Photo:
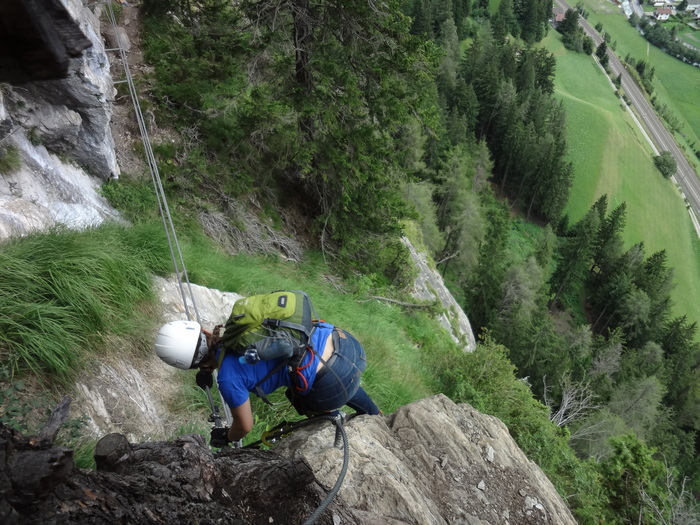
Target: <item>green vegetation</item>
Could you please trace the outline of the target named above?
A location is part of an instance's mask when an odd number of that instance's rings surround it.
[[[10,174],[18,170],[21,166],[21,158],[18,150],[15,146],[9,145],[10,146],[0,147],[0,174]]]
[[[127,313],[137,308],[141,302],[152,299],[150,273],[167,271],[167,253],[163,244],[163,232],[153,229],[111,227],[80,233],[57,230],[5,243],[0,254],[0,346],[3,356],[15,371],[30,371],[60,383],[70,380],[75,369],[85,357],[102,343],[102,334],[107,330],[118,334],[135,336],[143,326]]]
[[[677,168],[677,164],[675,159],[671,153],[667,151],[663,151],[659,155],[654,157],[654,163],[657,168],[665,178],[670,178],[676,174]]]
[[[697,94],[697,87],[700,83],[700,69],[684,63],[647,42],[629,22],[617,7],[599,0],[584,0],[584,4],[590,13],[588,20],[591,24],[601,23],[604,29],[618,44],[616,53],[621,60],[628,56],[636,61],[643,60],[653,65],[655,72],[653,84],[655,98],[667,106],[676,118],[681,122],[680,131],[677,137],[680,143],[686,145],[686,155],[697,170],[700,165],[694,151],[700,151],[700,100]]]
[[[575,175],[571,193],[577,197],[570,199],[566,211],[572,220],[577,221],[586,213],[593,202],[603,195],[607,195],[612,206],[627,202],[628,225],[622,235],[627,246],[642,241],[650,251],[667,250],[670,265],[674,267],[677,286],[673,293],[675,305],[674,311],[679,315],[686,313],[693,319],[700,319],[700,307],[694,299],[700,291],[700,266],[697,258],[687,256],[698,252],[700,244],[682,199],[672,184],[662,178],[653,163],[653,152],[629,114],[620,107],[619,100],[614,97],[607,78],[587,57],[566,52],[554,32],[544,40],[545,47],[559,57],[557,64],[556,93],[562,97],[567,110],[568,138]]]

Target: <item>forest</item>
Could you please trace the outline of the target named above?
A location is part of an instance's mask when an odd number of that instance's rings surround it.
[[[553,96],[556,58],[537,45],[551,28],[551,4],[543,0],[502,0],[496,7],[483,0],[344,1],[268,0],[229,2],[221,0],[146,0],[145,58],[155,67],[150,89],[157,111],[191,141],[156,149],[172,192],[215,202],[252,193],[304,218],[309,236],[340,274],[359,274],[376,289],[402,290],[411,280],[406,250],[399,240],[408,222],[418,223],[422,241],[462,305],[485,348],[504,347],[518,377],[527,384],[578,458],[581,471],[596,473],[598,504],[569,500],[582,523],[658,523],[693,506],[687,495],[700,491],[700,350],[696,319],[672,315],[673,272],[663,251],[648,254],[643,239],[627,247],[620,238],[626,221],[626,203],[611,205],[603,195],[577,223],[564,214],[574,176],[568,156],[564,105]]]

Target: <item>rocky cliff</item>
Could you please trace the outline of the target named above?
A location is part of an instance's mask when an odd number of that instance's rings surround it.
[[[0,428],[0,516],[5,524],[98,523],[176,523],[301,524],[323,504],[330,489],[341,479],[340,490],[315,523],[384,525],[503,524],[575,524],[571,513],[541,470],[523,455],[500,420],[481,414],[468,405],[456,405],[441,394],[403,407],[391,415],[355,417],[345,424],[349,460],[346,472],[341,474],[344,451],[334,445],[335,426],[324,420],[298,430],[271,450],[225,448],[213,455],[200,435],[187,435],[170,442],[129,443],[121,434],[110,434],[97,444],[98,470],[86,471],[72,467],[69,451],[52,448],[46,441],[24,439]]]
[[[12,151],[18,154],[20,161],[0,172],[0,239],[45,229],[55,224],[65,224],[72,227],[86,227],[117,216],[97,191],[103,180],[118,177],[119,173],[110,126],[115,89],[110,72],[110,65],[100,33],[100,21],[90,9],[85,8],[80,0],[64,0],[64,5],[90,44],[83,52],[68,60],[65,78],[26,82],[19,84],[0,84],[0,159]]]

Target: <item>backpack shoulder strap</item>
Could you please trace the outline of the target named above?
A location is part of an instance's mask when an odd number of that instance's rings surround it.
[[[276,366],[264,377],[254,385],[256,395],[266,403],[267,405],[272,406],[281,405],[285,403],[274,403],[270,402],[266,395],[262,390],[261,385],[275,374],[282,368],[287,366],[287,361],[282,361]]]

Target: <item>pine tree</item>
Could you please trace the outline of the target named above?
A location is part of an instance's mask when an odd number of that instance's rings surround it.
[[[572,229],[571,235],[563,239],[562,245],[559,252],[559,260],[555,271],[550,281],[551,285],[552,297],[549,304],[550,311],[555,308],[562,293],[576,283],[582,283],[586,276],[594,250],[596,233],[600,223],[599,215],[592,208]]]
[[[593,257],[593,264],[591,268],[591,279],[592,287],[603,281],[615,268],[615,263],[621,257],[623,250],[623,243],[621,235],[624,229],[626,222],[626,203],[623,202],[611,212],[608,216],[603,218],[602,222],[597,235]]]
[[[685,314],[672,320],[666,325],[660,342],[665,354],[667,375],[666,380],[667,393],[665,400],[667,404],[675,408],[681,414],[687,418],[686,423],[696,431],[700,431],[700,422],[695,415],[695,419],[689,418],[690,414],[686,407],[696,407],[700,398],[700,343],[696,342],[697,323],[689,321]]]
[[[571,34],[578,32],[579,24],[579,14],[577,10],[573,9],[568,9],[565,14],[564,19],[557,25],[557,30],[564,35]]]
[[[261,48],[252,48],[251,52],[264,54],[269,60],[249,60],[269,69],[257,71],[254,77],[260,85],[251,87],[257,95],[257,104],[285,108],[276,122],[256,121],[251,132],[265,138],[258,152],[288,183],[294,184],[324,228],[324,239],[345,247],[344,258],[369,261],[382,243],[382,235],[395,235],[408,211],[400,198],[399,189],[403,174],[399,169],[409,152],[400,149],[400,137],[407,124],[416,117],[427,116],[431,110],[423,101],[431,92],[423,87],[431,85],[437,54],[432,44],[409,34],[410,19],[401,14],[396,1],[373,5],[360,0],[350,0],[338,5],[325,3],[311,5],[307,0],[264,0],[260,2],[244,2],[239,5],[255,30],[255,42]]]
[[[607,53],[607,45],[604,40],[596,49],[596,55],[600,62],[604,67],[607,66],[609,59]]]
[[[432,16],[430,10],[430,2],[427,0],[415,0],[413,4],[413,9],[411,13],[412,22],[411,27],[411,32],[412,34],[421,36],[427,39],[432,39],[434,35],[432,23]]]
[[[483,329],[494,326],[498,312],[498,306],[501,300],[501,288],[507,267],[505,254],[506,250],[510,220],[508,210],[502,205],[494,202],[487,212],[488,230],[479,248],[478,263],[465,290],[466,303],[464,307],[474,328],[479,332]]]

